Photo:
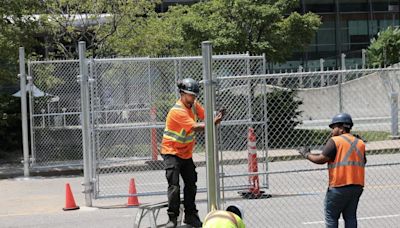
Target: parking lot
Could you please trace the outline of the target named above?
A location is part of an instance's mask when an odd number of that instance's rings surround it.
[[[125,206],[128,198],[93,200],[93,207],[84,207],[85,201],[82,191],[83,176],[63,176],[61,177],[39,177],[6,179],[0,180],[0,193],[2,197],[0,201],[0,221],[1,227],[132,227],[137,208],[129,208]],[[234,203],[242,206],[245,210],[245,218],[248,227],[323,227],[323,202],[326,186],[326,170],[308,171],[291,173],[284,170],[305,167],[310,168],[309,164],[303,160],[275,162],[270,163],[270,170],[276,171],[268,177],[270,188],[265,190],[272,195],[272,198],[251,200],[241,199],[236,191],[225,192],[222,196],[224,197],[223,206]],[[400,192],[399,165],[374,166],[387,162],[399,160],[399,154],[382,155],[369,156],[366,181],[367,183],[359,205],[359,221],[360,227],[396,227],[400,220],[400,210],[398,206],[400,199]],[[70,183],[76,204],[82,208],[74,211],[63,211],[62,209],[65,205],[65,183]],[[198,194],[198,206],[200,217],[204,218],[207,211],[206,194],[203,192]],[[166,185],[162,171],[149,171],[153,177],[146,184]],[[165,201],[167,196],[153,196],[149,197],[139,197],[140,203],[145,203]],[[166,222],[167,218],[165,211],[161,211],[159,222]],[[246,165],[236,165],[228,168],[240,170],[245,169]],[[199,176],[205,176],[205,167],[198,167]],[[238,178],[230,180],[226,177],[225,181],[237,182]],[[146,217],[143,221],[144,227],[149,224]],[[136,183],[140,189],[140,180]],[[313,165],[318,169],[322,166]]]

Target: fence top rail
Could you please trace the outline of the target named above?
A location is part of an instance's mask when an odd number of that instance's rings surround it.
[[[157,58],[149,57],[142,57],[136,58],[138,57],[126,58],[108,58],[94,59],[94,61],[99,62],[121,61],[161,61],[182,60],[202,60],[202,56],[187,56],[185,57],[155,57]],[[230,59],[263,59],[263,56],[251,56],[244,54],[235,54],[233,55],[215,55],[214,54],[213,59],[219,60]]]
[[[30,65],[35,64],[43,64],[58,63],[76,62],[77,64],[79,61],[80,60],[73,59],[71,60],[50,60],[38,61],[34,61],[28,60],[28,64]]]
[[[392,68],[379,68],[363,69],[341,70],[323,71],[301,72],[274,73],[268,74],[261,74],[247,75],[227,76],[219,77],[216,79],[221,80],[232,80],[255,79],[260,79],[281,78],[302,77],[317,76],[336,75],[354,73],[370,73],[385,72],[400,71],[400,67],[396,67]]]
[[[87,59],[97,62],[103,62],[122,61],[120,62],[129,61],[160,61],[183,60],[200,60],[203,58],[200,56],[184,56],[182,57],[138,57],[116,58],[101,58]],[[261,56],[251,56],[247,54],[230,54],[232,55],[226,54],[228,55],[214,55],[213,58],[217,60],[232,59],[262,59],[265,57]],[[30,64],[47,64],[54,63],[79,62],[79,60],[75,59],[71,59],[73,60],[44,60],[42,61],[38,60],[32,61],[34,60],[28,60],[29,65]]]

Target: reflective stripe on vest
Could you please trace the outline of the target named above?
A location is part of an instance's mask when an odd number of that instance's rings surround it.
[[[194,132],[189,133],[191,134],[186,135],[186,132],[183,128],[181,132],[179,132],[173,131],[169,129],[165,129],[163,135],[163,137],[179,143],[186,144],[192,142],[194,142],[193,141],[195,137]],[[176,104],[171,108],[174,109],[179,109],[184,110],[184,109],[181,105],[177,104]],[[195,113],[195,120],[197,120],[197,116]]]
[[[223,211],[227,213],[221,214],[221,211],[214,211],[211,215],[207,216],[204,222],[205,225],[208,221],[209,221],[213,219],[227,219],[231,222],[237,227],[239,227],[238,224],[238,223],[234,215],[230,213],[232,213],[233,212]]]
[[[331,169],[343,166],[356,166],[365,167],[365,162],[364,157],[357,147],[357,144],[359,140],[357,137],[352,143],[350,139],[349,139],[343,135],[341,135],[339,136],[345,140],[345,141],[351,145],[347,152],[346,153],[342,161],[336,163],[332,163],[328,164],[328,168]],[[355,150],[358,156],[361,161],[360,162],[352,161],[348,161],[350,156],[354,150]]]
[[[181,131],[181,133],[176,132],[168,129],[167,128],[164,132],[164,133],[163,137],[167,138],[176,142],[178,142],[184,144],[189,143],[193,141],[195,137],[194,136],[194,132],[193,132],[188,135],[186,135],[186,131],[184,130]]]

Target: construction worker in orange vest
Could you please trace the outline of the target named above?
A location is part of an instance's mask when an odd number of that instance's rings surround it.
[[[186,78],[178,83],[180,98],[170,110],[166,119],[166,124],[163,136],[162,143],[161,154],[164,160],[166,171],[166,176],[168,183],[168,212],[169,220],[166,227],[176,227],[179,214],[180,202],[180,195],[179,174],[182,178],[184,183],[184,204],[185,212],[184,223],[196,227],[201,227],[202,224],[199,218],[195,203],[195,198],[197,190],[196,181],[197,183],[197,174],[193,160],[192,155],[195,144],[195,132],[204,131],[205,124],[196,121],[199,119],[203,120],[205,116],[203,107],[196,101],[199,91],[199,86],[198,82],[190,78]],[[223,118],[224,112],[220,111],[216,115],[214,119],[214,124],[219,124]]]
[[[204,221],[203,228],[245,228],[245,223],[244,225],[243,218],[244,214],[242,208],[237,205],[232,205],[227,207],[226,211],[220,210],[214,210],[207,214]]]
[[[310,148],[300,148],[299,153],[307,159],[317,164],[323,164],[328,163],[329,179],[329,186],[325,198],[325,223],[327,228],[337,228],[340,215],[342,214],[346,228],[353,228],[357,227],[357,210],[359,199],[363,191],[365,172],[366,157],[365,152],[365,144],[361,138],[350,133],[353,123],[351,116],[346,113],[341,113],[334,116],[329,126],[332,130],[331,131],[332,136],[326,144],[321,154],[310,153]]]

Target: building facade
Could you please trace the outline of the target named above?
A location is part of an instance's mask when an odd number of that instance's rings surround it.
[[[320,64],[320,58],[324,58],[324,67],[336,68],[341,66],[341,60],[342,52],[346,57],[346,66],[351,67],[361,66],[362,62],[362,49],[366,49],[369,45],[372,38],[376,37],[379,31],[383,31],[389,26],[399,26],[399,10],[400,0],[301,0],[299,12],[303,13],[312,12],[321,16],[322,23],[314,38],[306,51],[297,51],[286,64],[277,64],[274,68],[295,68],[300,65],[309,68],[319,68]]]
[[[286,64],[269,64],[269,69],[296,69],[300,66],[308,68],[320,68],[320,59],[323,58],[325,67],[334,68],[340,67],[342,53],[346,55],[346,66],[356,67],[362,65],[362,49],[366,49],[369,45],[372,38],[376,37],[378,32],[384,30],[389,26],[399,26],[399,10],[400,0],[299,0],[299,7],[296,11],[303,14],[308,12],[312,12],[321,16],[322,24],[314,37],[307,50],[296,51]],[[192,4],[201,0],[164,0],[161,6],[164,12],[168,6],[176,4]]]

